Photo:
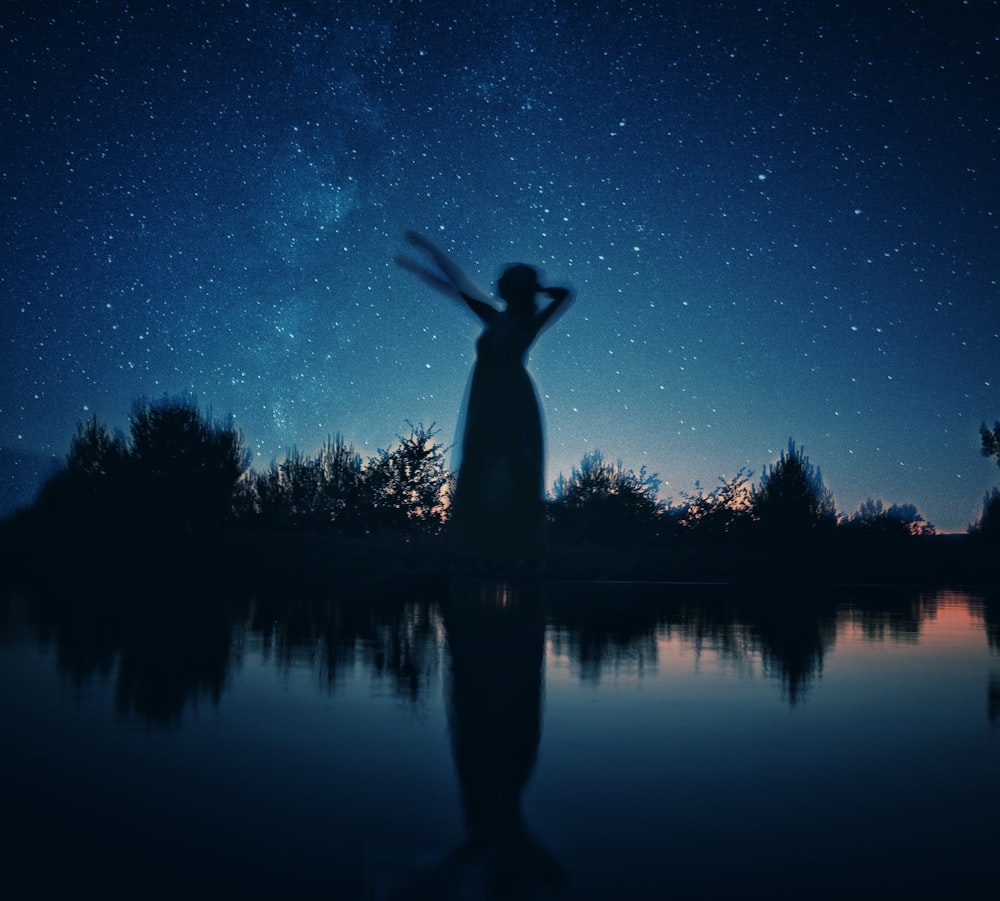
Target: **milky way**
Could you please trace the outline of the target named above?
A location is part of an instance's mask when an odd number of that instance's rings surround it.
[[[392,265],[406,227],[431,234],[488,287],[511,260],[539,265],[549,283],[572,285],[577,302],[533,350],[532,365],[547,419],[549,482],[591,450],[660,474],[664,498],[773,461],[790,437],[803,446],[846,514],[867,497],[914,504],[942,530],[963,530],[998,473],[978,452],[978,423],[1000,418],[997,140],[998,6],[996,2],[690,3],[421,3],[249,2],[20,4],[2,14],[2,342],[0,410],[4,510],[25,502],[86,417],[123,428],[133,399],[191,392],[220,419],[232,413],[261,467],[295,447],[307,453],[338,432],[368,455],[422,421],[451,442],[472,358],[476,320]]]

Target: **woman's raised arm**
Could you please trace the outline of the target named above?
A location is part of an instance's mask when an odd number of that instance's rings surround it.
[[[429,285],[442,293],[460,300],[462,299],[460,292],[448,281],[436,274],[431,272],[416,261],[401,255],[396,255],[393,260],[397,265],[416,276]]]
[[[572,300],[572,293],[569,289],[561,287],[542,288],[542,292],[551,298],[551,302],[534,317],[534,336],[538,334],[558,316],[563,312]]]
[[[414,231],[406,231],[403,236],[411,245],[427,253],[434,261],[445,278],[429,271],[418,263],[406,257],[398,256],[394,258],[398,265],[416,275],[428,284],[444,293],[463,300],[484,323],[496,315],[497,310],[488,294],[478,287],[457,263],[444,251],[423,235]]]

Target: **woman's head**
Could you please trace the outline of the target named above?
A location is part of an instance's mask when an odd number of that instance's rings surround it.
[[[533,312],[536,306],[535,301],[535,295],[541,290],[538,271],[534,268],[525,264],[515,264],[505,270],[498,281],[498,292],[507,305],[509,309],[515,312]]]

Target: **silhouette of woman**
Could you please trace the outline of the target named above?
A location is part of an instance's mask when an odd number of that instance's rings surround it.
[[[541,737],[546,609],[540,586],[487,579],[456,580],[441,606],[450,663],[447,698],[449,731],[464,816],[465,838],[452,854],[388,895],[394,901],[425,901],[462,898],[505,899],[567,898],[567,872],[532,832],[522,809],[522,798],[535,766]]]
[[[441,275],[406,257],[396,257],[397,263],[440,291],[465,303],[485,325],[477,343],[477,356],[465,406],[457,484],[452,501],[450,536],[452,550],[462,557],[503,564],[542,563],[546,546],[543,498],[543,432],[539,402],[525,364],[528,351],[542,329],[566,306],[572,292],[562,287],[542,288],[537,270],[521,263],[505,269],[496,286],[506,308],[497,309],[492,298],[478,287],[451,257],[420,233],[406,232],[408,243],[431,256]],[[552,301],[540,310],[536,295],[546,294]]]

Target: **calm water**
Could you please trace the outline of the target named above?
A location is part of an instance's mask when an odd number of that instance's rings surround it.
[[[721,589],[620,584],[551,584],[531,589],[473,581],[439,589],[337,585],[292,589],[237,589],[167,578],[137,589],[116,584],[13,592],[0,608],[2,811],[9,836],[0,847],[4,897],[70,896],[86,888],[108,897],[188,897],[467,898],[995,897],[1000,811],[1000,603],[977,592],[842,591],[832,595],[747,596]]]

